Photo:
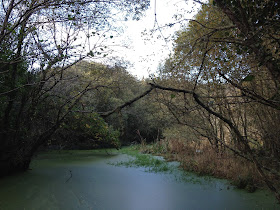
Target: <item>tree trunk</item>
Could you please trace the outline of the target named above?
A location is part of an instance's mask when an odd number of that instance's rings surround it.
[[[25,156],[22,152],[21,150],[18,151],[13,153],[7,154],[7,153],[1,156],[0,163],[0,177],[1,177],[17,173],[17,172],[21,172],[26,171],[29,167],[31,161],[31,157]]]

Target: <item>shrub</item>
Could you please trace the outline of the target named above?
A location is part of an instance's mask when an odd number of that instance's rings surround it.
[[[95,113],[85,115],[80,113],[74,113],[70,114],[66,121],[63,123],[61,127],[56,133],[49,144],[52,146],[54,145],[56,146],[60,145],[62,148],[73,149],[82,149],[105,148],[110,148],[108,147],[116,148],[120,148],[119,135],[119,131],[115,130],[105,122],[103,118],[99,117],[99,115]]]

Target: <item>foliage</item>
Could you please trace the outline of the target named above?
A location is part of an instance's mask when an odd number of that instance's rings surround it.
[[[126,19],[130,17],[138,19],[143,11],[149,6],[149,1],[129,1],[125,0],[117,1],[76,1],[68,0],[61,2],[55,0],[45,1],[1,1],[0,6],[0,112],[1,119],[0,126],[0,137],[1,141],[0,160],[1,175],[12,173],[21,170],[26,170],[34,153],[42,144],[46,143],[74,109],[82,108],[82,98],[93,89],[97,89],[93,82],[88,81],[82,82],[80,86],[74,86],[78,83],[75,75],[66,73],[70,67],[82,60],[94,57],[106,57],[109,52],[105,42],[114,38],[117,18]],[[117,132],[106,128],[106,124],[100,120],[95,121],[99,127],[98,133],[102,133],[102,138],[112,141],[116,145]],[[81,133],[93,132],[80,127]]]
[[[140,143],[143,139],[144,140],[149,143],[157,140],[161,138],[163,130],[169,123],[166,118],[162,115],[159,107],[155,103],[151,101],[151,97],[148,96],[146,99],[142,100],[125,110],[124,109],[123,113],[124,134],[123,138],[127,143],[132,142],[136,142]]]
[[[115,130],[111,127],[100,117],[96,113],[88,114],[73,113],[68,115],[66,120],[62,124],[60,128],[58,129],[56,133],[49,142],[49,146],[60,146],[60,148],[69,149],[81,149],[104,148],[120,148],[119,136],[119,132]]]
[[[160,157],[154,157],[150,155],[138,153],[140,152],[134,147],[130,147],[128,148],[122,149],[122,151],[124,154],[128,154],[132,156],[133,158],[129,160],[125,161],[121,161],[114,164],[116,166],[135,167],[139,167],[144,168],[149,172],[160,173],[164,173],[168,172],[170,173],[174,170],[174,166],[169,165],[167,162],[161,159],[158,158]]]
[[[71,83],[66,85],[62,83],[63,86],[67,86],[67,92],[75,92],[77,88],[85,85],[91,82],[93,89],[81,99],[80,105],[83,112],[95,112],[103,114],[126,102],[145,91],[147,88],[146,82],[138,80],[128,73],[124,67],[120,65],[107,66],[91,62],[80,62],[68,71],[68,76],[72,77],[78,75],[80,79],[76,82],[72,80]],[[114,128],[120,131],[121,135],[120,137],[123,144],[129,144],[135,141],[140,142],[141,138],[146,139],[147,142],[151,142],[161,137],[163,128],[169,123],[162,114],[160,109],[153,100],[152,96],[146,96],[146,97],[132,104],[128,107],[118,111],[114,114],[106,118],[106,122]]]
[[[240,51],[238,47],[246,43],[237,43],[237,38],[240,33],[232,23],[230,18],[225,12],[221,14],[221,8],[214,7],[210,4],[205,4],[196,16],[195,20],[191,21],[187,28],[177,33],[175,41],[174,53],[165,63],[160,70],[161,75],[159,81],[167,87],[171,85],[175,88],[175,93],[172,93],[170,98],[161,95],[158,100],[163,103],[171,110],[173,115],[179,123],[187,125],[195,131],[205,137],[209,137],[210,141],[229,142],[226,132],[225,124],[230,127],[231,138],[235,139],[237,135],[244,136],[259,145],[269,141],[275,143],[274,148],[279,144],[274,140],[270,141],[261,133],[257,134],[254,129],[261,129],[257,123],[249,123],[250,119],[254,119],[255,110],[269,110],[276,118],[268,121],[272,124],[277,121],[279,101],[270,99],[278,95],[278,83],[268,74],[266,68],[256,65],[255,56],[245,51]],[[260,121],[267,117],[266,115],[258,115]],[[275,133],[272,131],[266,131],[266,133]],[[277,151],[272,151],[276,156]],[[277,59],[276,53],[274,58]],[[269,36],[269,32],[265,35]],[[260,140],[259,136],[263,136]],[[239,141],[243,141],[241,137]]]
[[[151,102],[151,97],[148,97],[134,103],[129,107],[119,111],[104,120],[111,126],[106,126],[102,120],[103,127],[99,125],[101,119],[92,116],[98,113],[102,116],[105,113],[124,103],[144,91],[147,86],[142,82],[137,80],[128,73],[125,68],[119,65],[112,66],[108,66],[92,62],[81,61],[64,72],[65,78],[72,78],[63,81],[53,86],[60,76],[59,69],[53,77],[54,79],[47,82],[45,87],[53,87],[49,94],[56,97],[55,103],[50,102],[54,110],[67,109],[67,104],[63,105],[63,100],[59,102],[60,99],[72,97],[79,94],[83,90],[87,90],[81,99],[73,106],[71,111],[62,123],[67,126],[59,129],[49,143],[49,146],[54,148],[86,148],[85,144],[90,148],[103,146],[106,147],[110,146],[118,147],[119,143],[116,142],[115,133],[118,131],[122,144],[129,144],[134,141],[141,141],[142,138],[149,142],[160,138],[163,128],[167,123],[162,121],[165,119],[158,113],[159,109],[154,102]],[[104,141],[98,141],[94,135],[103,133],[101,138]],[[95,123],[97,130],[89,129],[89,125]],[[98,119],[94,122],[90,120]],[[104,126],[108,128],[103,130]],[[108,132],[105,135],[105,130]],[[112,144],[109,143],[112,139]],[[85,125],[88,125],[86,129]]]
[[[189,172],[193,172],[199,175],[204,176],[213,176],[219,178],[224,178],[228,180],[239,189],[245,189],[250,192],[254,192],[258,188],[264,188],[265,186],[261,178],[253,164],[239,157],[236,157],[233,153],[229,151],[225,151],[218,153],[216,152],[215,148],[210,145],[209,142],[192,142],[187,140],[183,138],[178,139],[170,137],[168,139],[162,140],[151,145],[147,145],[144,147],[142,147],[140,151],[144,151],[150,154],[163,156],[166,160],[171,161],[176,161],[180,162],[180,167]]]
[[[151,85],[158,90],[157,100],[164,106],[164,110],[168,110],[174,121],[180,125],[186,127],[186,136],[182,141],[191,142],[195,140],[199,144],[207,139],[217,154],[227,149],[244,158],[254,163],[263,180],[280,200],[279,194],[272,181],[274,176],[279,178],[279,157],[280,153],[279,136],[279,113],[279,41],[279,4],[275,1],[230,1],[216,0],[202,5],[200,10],[193,20],[183,29],[176,33],[173,53],[159,69],[160,76]]]

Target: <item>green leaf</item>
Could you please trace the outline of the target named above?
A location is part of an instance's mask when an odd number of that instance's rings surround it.
[[[225,51],[227,50],[227,47],[224,47],[220,50]]]
[[[249,81],[247,82],[254,80],[255,76],[253,75],[249,75],[247,76],[242,80],[245,81]]]

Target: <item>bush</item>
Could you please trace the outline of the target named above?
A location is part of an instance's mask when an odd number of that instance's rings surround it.
[[[54,147],[60,146],[60,148],[73,149],[82,149],[105,148],[120,148],[119,136],[119,132],[108,125],[99,115],[95,113],[89,114],[73,113],[68,116],[67,120],[63,123],[61,127],[56,133],[49,144],[51,147],[56,146]]]
[[[237,188],[241,189],[245,189],[249,192],[252,192],[256,191],[257,188],[255,184],[254,185],[254,180],[252,176],[250,175],[246,175],[248,176],[238,176],[238,178],[237,179],[233,181],[233,183]]]

